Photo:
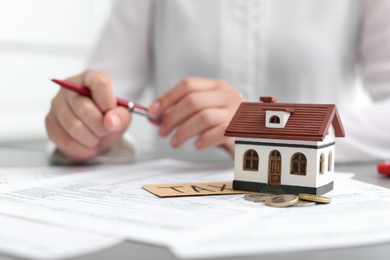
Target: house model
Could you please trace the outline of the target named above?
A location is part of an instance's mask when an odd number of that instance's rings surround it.
[[[276,103],[277,99],[273,97],[260,97],[260,102],[244,102],[240,105],[225,132],[225,136],[236,137],[235,145],[234,174],[233,189],[279,194],[284,193],[296,194],[301,193],[320,195],[333,189],[335,146],[335,137],[345,137],[343,126],[335,105],[331,104],[288,104]]]

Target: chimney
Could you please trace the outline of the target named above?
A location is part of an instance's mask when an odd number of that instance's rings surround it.
[[[259,100],[263,102],[264,103],[276,103],[277,101],[277,97],[265,96],[261,96]]]

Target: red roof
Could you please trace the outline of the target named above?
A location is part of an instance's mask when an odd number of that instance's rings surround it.
[[[336,137],[345,137],[344,129],[339,115],[336,106],[332,104],[292,104],[252,102],[243,102],[239,107],[225,132],[225,136],[254,138],[273,139],[295,140],[314,141],[323,141],[331,124],[333,124]],[[265,124],[267,110],[272,111],[282,111],[291,113],[284,128],[267,128]]]

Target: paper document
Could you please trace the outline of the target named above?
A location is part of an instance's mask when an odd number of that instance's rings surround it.
[[[0,167],[0,189],[12,185],[30,182],[37,181],[68,174],[78,172],[90,171],[98,167],[100,168],[101,166],[77,166],[57,167],[50,166],[46,167]]]
[[[8,216],[0,215],[0,252],[28,259],[61,259],[73,257],[109,247],[121,241],[119,239],[101,235],[94,234],[86,230],[74,230],[46,224]]]
[[[113,166],[108,169],[96,170],[91,172],[62,176],[50,179],[33,184],[23,185],[16,189],[0,194],[0,212],[17,215],[72,227],[88,228],[92,230],[104,232],[146,242],[166,245],[170,245],[189,232],[208,227],[246,212],[254,205],[241,204],[241,198],[232,195],[165,199],[161,199],[141,188],[143,184],[163,183],[179,183],[232,180],[232,165],[200,165],[192,163],[186,163],[169,160],[153,161],[124,166]]]
[[[261,209],[251,211],[233,220],[229,223],[225,222],[212,227],[206,232],[201,231],[192,235],[191,240],[184,240],[174,245],[173,250],[176,255],[182,258],[194,258],[217,257],[265,253],[334,248],[372,244],[386,241],[390,241],[390,191],[387,189],[344,177],[338,179],[336,173],[335,189],[325,196],[332,198],[332,204],[316,205],[309,207],[292,207],[276,209],[274,212],[264,215]]]
[[[67,228],[47,224],[21,218],[13,218],[9,216],[0,215],[0,252],[25,258],[32,259],[62,259],[76,256],[103,249],[118,243],[122,241],[122,239],[92,232],[85,230],[74,230]],[[23,183],[34,182],[77,172],[89,171],[98,166],[62,167],[51,167],[4,167],[0,168],[0,190],[9,189],[14,186]]]
[[[202,257],[242,255],[254,253],[277,252],[284,250],[304,250],[316,248],[336,247],[390,240],[390,194],[386,189],[352,180],[345,176],[336,174],[335,191],[325,195],[332,198],[332,203],[328,205],[320,205],[304,208],[274,208],[244,200],[244,195],[225,195],[167,198],[160,198],[148,192],[141,187],[145,184],[161,184],[205,182],[225,182],[233,179],[233,164],[201,164],[180,162],[171,160],[161,160],[122,166],[117,166],[53,178],[36,183],[25,185],[0,193],[0,212],[21,216],[54,224],[109,234],[140,241],[168,246],[180,257],[198,258]]]

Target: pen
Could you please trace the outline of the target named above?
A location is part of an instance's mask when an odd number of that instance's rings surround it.
[[[117,98],[116,97],[117,104],[118,106],[122,106],[127,108],[130,112],[133,112],[137,114],[145,116],[155,121],[162,121],[162,117],[160,114],[159,116],[153,115],[149,113],[147,108],[136,103],[132,101],[128,101],[123,99]],[[76,92],[82,95],[86,96],[91,97],[91,94],[90,89],[86,88],[88,87],[81,86],[71,82],[55,79],[51,79],[53,82],[65,88]]]
[[[388,175],[390,175],[390,161],[388,161],[386,162],[378,163],[377,168],[379,174]]]

